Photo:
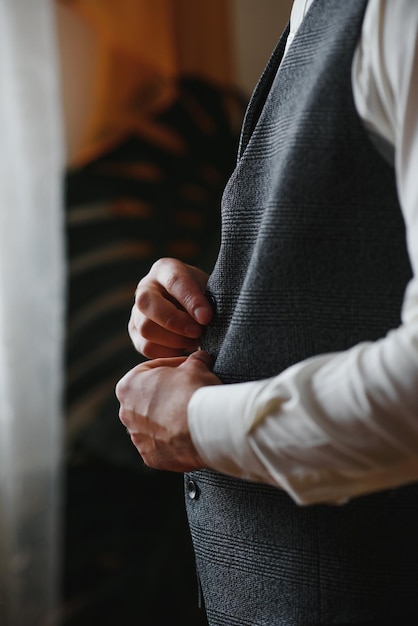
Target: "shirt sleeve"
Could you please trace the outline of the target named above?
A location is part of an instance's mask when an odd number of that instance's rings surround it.
[[[417,181],[418,165],[418,3],[414,0],[369,0],[361,37],[353,64],[353,88],[357,110],[367,126],[395,147],[395,168],[400,199],[407,232],[407,244],[414,275],[404,296],[401,325],[380,341],[360,344],[345,352],[323,355],[302,362],[271,379],[234,385],[201,388],[191,399],[188,414],[191,436],[201,456],[209,467],[240,478],[262,482],[284,489],[300,504],[343,502],[356,496],[413,482],[418,480],[418,189]]]

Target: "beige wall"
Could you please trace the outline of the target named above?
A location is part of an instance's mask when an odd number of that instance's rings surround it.
[[[234,46],[236,57],[235,61],[238,84],[248,93],[252,91],[290,15],[292,0],[230,0],[232,10],[234,34]]]
[[[90,27],[76,16],[72,11],[61,4],[55,3],[56,9],[58,36],[61,55],[62,96],[67,143],[67,153],[69,161],[78,148],[83,131],[86,115],[89,110],[92,96],[92,75],[95,61],[96,45]]]
[[[249,95],[256,83],[288,19],[292,0],[228,0],[231,8],[232,27],[233,37],[232,46],[237,84]],[[62,5],[57,3],[57,18],[61,51],[61,60],[63,72],[63,97],[65,118],[67,130],[68,153],[69,157],[75,152],[79,143],[91,96],[91,79],[96,49],[89,27]]]

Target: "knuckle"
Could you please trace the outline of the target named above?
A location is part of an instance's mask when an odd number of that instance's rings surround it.
[[[150,309],[152,302],[152,298],[150,293],[148,289],[144,289],[139,286],[136,293],[136,306],[142,313],[146,313]]]
[[[188,278],[189,274],[187,267],[183,262],[177,259],[167,258],[163,259],[164,263],[164,271],[163,275],[165,284],[171,286],[176,285],[180,282],[181,283]]]
[[[158,259],[154,262],[149,273],[150,274],[157,272],[162,269],[165,271],[169,268],[175,266],[176,266],[180,263],[177,259],[167,256]]]
[[[135,350],[140,354],[146,357],[148,357],[147,351],[148,352],[147,346],[148,342],[147,342],[142,339],[138,339],[137,337],[133,343]]]
[[[119,411],[119,419],[124,426],[128,425],[127,424],[127,421],[126,416],[127,418],[126,412],[122,406]]]
[[[125,376],[121,379],[120,379],[116,385],[115,390],[116,396],[118,400],[122,402],[128,393],[129,387],[128,377],[126,376]],[[123,412],[123,407],[121,407],[120,411]]]
[[[176,269],[174,267],[167,277],[166,282],[166,288],[169,293],[170,293],[176,290],[179,285],[181,285],[182,281],[182,277],[181,273]]]
[[[151,276],[158,273],[160,269],[166,265],[168,259],[164,257],[162,257],[153,262],[153,263],[147,276]]]
[[[132,341],[134,341],[137,333],[137,328],[136,323],[132,316],[131,316],[130,320],[129,320],[127,328],[129,336],[131,337]]]
[[[148,341],[145,341],[141,342],[141,354],[147,358],[150,359],[156,358],[157,356],[154,344],[152,342]]]
[[[152,338],[153,332],[152,332],[155,327],[155,323],[153,322],[148,318],[143,318],[140,320],[138,320],[137,326],[137,330],[141,337],[142,337],[146,340],[148,340]]]
[[[165,317],[163,325],[164,328],[172,333],[176,331],[178,324],[178,323],[177,319],[175,315],[169,315]]]

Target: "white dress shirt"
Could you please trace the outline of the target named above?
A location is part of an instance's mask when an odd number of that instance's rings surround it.
[[[189,404],[188,416],[192,439],[208,467],[233,476],[274,485],[285,490],[300,504],[342,502],[359,495],[412,482],[418,479],[418,0],[369,0],[352,68],[352,83],[356,107],[365,125],[394,146],[397,185],[407,232],[407,244],[414,275],[404,295],[401,326],[377,342],[365,342],[346,351],[314,357],[293,366],[276,377],[255,382],[201,388],[194,394]],[[314,0],[294,0],[287,50],[302,20]]]

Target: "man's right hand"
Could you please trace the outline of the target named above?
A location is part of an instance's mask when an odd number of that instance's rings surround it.
[[[172,258],[163,258],[154,263],[149,273],[139,282],[135,294],[135,300],[128,327],[130,337],[137,351],[150,359],[179,356],[192,352],[198,348],[203,329],[212,319],[212,308],[204,294],[208,278],[207,274],[199,269]]]

